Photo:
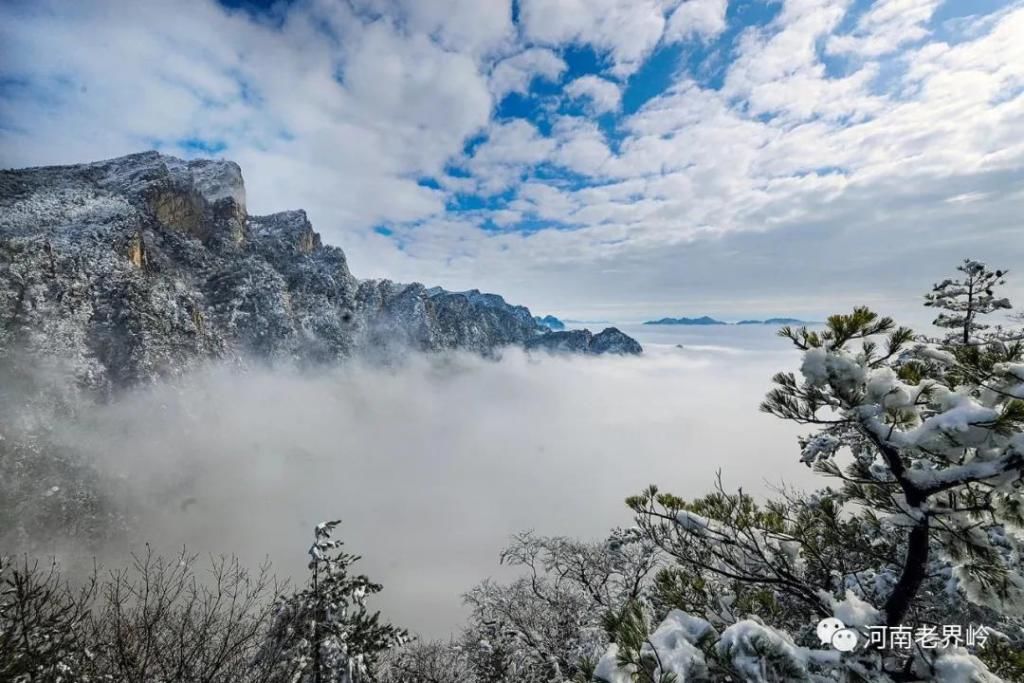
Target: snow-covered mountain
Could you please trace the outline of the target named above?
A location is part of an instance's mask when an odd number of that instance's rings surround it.
[[[526,349],[541,349],[551,352],[585,353],[598,355],[606,353],[629,354],[642,354],[642,348],[638,342],[616,328],[612,327],[594,335],[587,329],[564,331],[556,331],[534,337],[526,342]]]
[[[505,345],[525,345],[548,332],[525,307],[509,305],[499,296],[478,291],[452,292],[420,285],[354,278],[342,249],[323,244],[302,210],[250,217],[240,169],[234,162],[203,160],[184,161],[152,151],[90,164],[0,171],[0,353],[25,352],[35,359],[67,358],[81,383],[100,390],[176,373],[212,358],[238,360],[257,358],[308,363],[326,362],[364,352],[463,349],[488,354]],[[619,343],[600,346],[602,352],[636,352],[634,340],[612,335]]]

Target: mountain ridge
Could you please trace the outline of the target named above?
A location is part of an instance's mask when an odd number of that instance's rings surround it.
[[[811,325],[819,323],[786,317],[778,317],[763,319],[745,319],[733,323],[716,319],[706,315],[695,318],[684,317],[676,318],[667,317],[643,322],[642,325],[690,325],[694,326],[717,325]]]
[[[709,317],[705,315],[698,318],[690,318],[686,317],[674,318],[667,317],[655,320],[645,321],[643,325],[726,325],[729,323]]]
[[[174,374],[211,359],[285,361],[303,364],[329,362],[359,354],[386,355],[407,351],[465,350],[491,356],[504,346],[520,346],[545,333],[526,307],[508,304],[502,296],[473,290],[459,292],[382,280],[359,280],[351,273],[343,250],[323,243],[302,209],[257,216],[248,214],[241,168],[232,161],[183,160],[150,151],[87,164],[0,171],[0,356],[16,348],[36,358],[66,358],[80,383],[101,391]],[[628,344],[604,352],[627,353]]]

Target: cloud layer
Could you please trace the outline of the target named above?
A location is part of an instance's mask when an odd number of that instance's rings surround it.
[[[495,290],[544,312],[635,319],[657,314],[710,313],[824,313],[845,300],[879,300],[896,307],[968,255],[1012,267],[1024,254],[1018,216],[1024,214],[1024,4],[988,3],[973,16],[969,4],[937,0],[780,0],[602,0],[598,2],[413,0],[301,0],[265,10],[191,0],[177,3],[4,3],[0,11],[0,166],[79,162],[155,147],[185,156],[226,155],[242,165],[255,212],[305,206],[318,230],[350,252],[356,274]]]
[[[462,621],[460,594],[487,576],[501,575],[496,556],[511,534],[525,530],[597,538],[632,520],[622,500],[653,482],[680,495],[697,496],[709,490],[720,467],[727,484],[763,493],[767,482],[811,483],[819,479],[799,463],[793,428],[756,411],[772,373],[797,361],[793,352],[680,351],[670,346],[641,358],[533,358],[511,352],[499,363],[473,357],[415,358],[396,370],[353,365],[313,376],[280,370],[245,372],[215,367],[177,382],[129,394],[107,405],[80,408],[77,420],[56,423],[56,439],[98,466],[136,521],[137,533],[104,549],[116,564],[145,540],[167,553],[186,545],[192,552],[236,553],[252,565],[269,556],[278,571],[302,575],[311,527],[322,519],[341,518],[348,550],[365,555],[362,569],[387,586],[378,604],[392,619],[432,636],[445,635]],[[53,551],[42,538],[37,554]]]

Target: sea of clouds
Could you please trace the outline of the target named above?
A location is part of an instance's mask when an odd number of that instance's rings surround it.
[[[763,494],[782,482],[806,487],[818,479],[798,462],[797,428],[757,411],[773,372],[799,362],[796,353],[707,348],[680,349],[664,344],[637,358],[539,357],[509,350],[498,362],[467,355],[413,356],[392,367],[353,362],[330,370],[208,368],[175,381],[136,390],[108,402],[79,408],[77,417],[56,423],[55,440],[91,461],[129,509],[135,531],[112,540],[101,552],[104,564],[115,564],[148,542],[161,552],[172,553],[184,546],[194,553],[235,554],[251,565],[270,558],[279,573],[300,577],[314,523],[339,517],[347,550],[364,555],[360,568],[386,587],[374,604],[393,621],[429,637],[456,631],[465,613],[459,596],[485,577],[509,577],[496,559],[510,534],[532,528],[542,534],[600,538],[611,528],[632,523],[623,499],[651,483],[688,498],[708,491],[720,469],[726,486]]]

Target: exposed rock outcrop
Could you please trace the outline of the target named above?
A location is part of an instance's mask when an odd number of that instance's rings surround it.
[[[184,160],[148,152],[91,164],[0,171],[0,358],[16,351],[36,359],[57,358],[70,363],[80,384],[101,391],[179,372],[208,359],[261,359],[311,363],[328,362],[364,351],[465,349],[488,354],[507,344],[551,349],[564,344],[536,322],[526,307],[508,305],[501,296],[476,291],[454,292],[412,284],[356,280],[341,249],[323,244],[302,210],[262,216],[248,216],[241,170],[232,161]],[[635,353],[640,345],[616,330],[606,330],[581,346],[574,340],[563,345],[589,353]]]
[[[595,335],[587,329],[553,332],[528,340],[525,345],[529,350],[542,350],[554,353],[568,353],[634,355],[642,353],[642,348],[639,343],[613,326]]]
[[[643,351],[642,346],[634,339],[612,326],[593,336],[587,352],[594,354],[599,354],[640,355]]]
[[[565,330],[566,326],[564,322],[560,320],[557,317],[550,315],[542,317],[537,316],[534,319],[537,323],[554,331],[560,331]]]

